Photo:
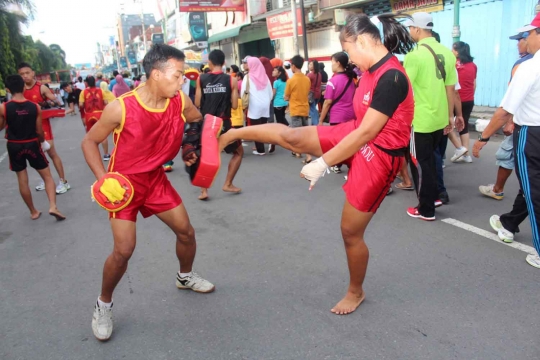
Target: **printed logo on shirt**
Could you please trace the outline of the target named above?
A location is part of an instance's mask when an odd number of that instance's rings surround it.
[[[27,115],[29,114],[28,111],[24,110],[16,110],[17,115]]]
[[[203,91],[204,94],[219,93],[226,93],[226,88],[223,84],[219,83],[215,84],[210,84],[206,85]]]
[[[369,105],[370,101],[370,91],[369,91],[364,95],[363,100],[363,104],[365,105]]]

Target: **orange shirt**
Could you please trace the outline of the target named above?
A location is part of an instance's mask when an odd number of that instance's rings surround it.
[[[311,87],[311,83],[309,78],[305,75],[300,72],[293,75],[286,83],[285,94],[284,92],[285,97],[289,97],[289,107],[291,116],[309,116],[309,108],[308,95]]]

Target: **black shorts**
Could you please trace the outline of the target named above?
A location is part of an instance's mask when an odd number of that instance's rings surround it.
[[[41,148],[39,141],[35,140],[36,141],[24,142],[16,142],[8,141],[7,146],[10,164],[10,169],[15,172],[19,172],[25,170],[27,166],[27,160],[32,168],[39,170],[44,169],[48,167],[48,162]]]
[[[226,146],[224,150],[227,154],[231,154],[235,152],[238,148],[238,147],[242,145],[240,140],[238,140]],[[222,130],[221,134],[223,134],[230,130],[232,127],[232,123],[230,119],[223,119],[223,123]]]

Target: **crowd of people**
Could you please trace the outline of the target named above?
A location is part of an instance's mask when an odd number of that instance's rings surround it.
[[[225,54],[220,50],[210,51],[206,65],[198,69],[190,69],[182,52],[166,45],[156,45],[146,55],[143,62],[146,75],[132,80],[116,72],[109,81],[100,74],[61,85],[62,92],[53,92],[35,80],[35,75],[28,64],[20,64],[18,74],[8,77],[6,83],[13,97],[0,111],[0,130],[7,125],[8,150],[11,167],[17,174],[21,195],[35,220],[41,214],[33,207],[26,170],[26,161],[39,172],[44,182],[37,190],[45,189],[50,201],[49,213],[60,221],[66,218],[57,209],[55,195],[69,190],[61,159],[55,150],[51,127],[42,120],[40,105],[50,101],[60,106],[64,102],[68,113],[75,113],[77,105],[87,133],[82,144],[83,155],[101,187],[94,188],[95,195],[105,198],[114,240],[114,249],[104,264],[102,290],[95,305],[92,326],[94,334],[100,340],[108,340],[113,332],[112,295],[126,268],[135,247],[137,214],[145,216],[157,215],[176,235],[176,251],[180,267],[176,277],[176,287],[203,293],[213,292],[215,286],[192,270],[196,247],[195,234],[181,199],[165,175],[182,146],[184,150],[182,158],[189,170],[199,166],[200,122],[207,114],[222,118],[223,126],[219,135],[219,148],[231,156],[222,190],[233,193],[242,192],[233,182],[241,166],[246,142],[254,141],[253,155],[262,156],[274,153],[277,145],[291,151],[292,156],[303,160],[302,177],[309,181],[311,189],[326,172],[341,173],[344,165],[348,167],[341,227],[351,279],[345,295],[330,311],[343,316],[352,312],[366,299],[363,287],[369,256],[364,237],[365,230],[385,197],[391,192],[395,177],[402,179],[394,188],[416,191],[419,203],[405,210],[409,216],[426,221],[436,220],[436,208],[450,202],[444,180],[444,161],[448,140],[456,147],[451,162],[472,163],[468,123],[474,106],[477,69],[468,43],[458,41],[449,49],[440,44],[431,14],[419,12],[409,16],[381,15],[371,19],[362,14],[349,16],[340,34],[343,51],[331,55],[331,77],[326,73],[324,65],[315,60],[308,61],[307,73],[302,72],[307,59],[297,55],[287,60],[247,56],[240,66],[225,64]],[[496,155],[498,168],[496,184],[479,187],[481,194],[501,200],[505,183],[515,167],[521,188],[510,213],[492,216],[489,222],[503,242],[512,242],[521,222],[530,217],[535,250],[540,253],[540,234],[537,220],[540,215],[540,162],[538,158],[540,151],[540,18],[539,14],[531,24],[520,29],[510,39],[517,40],[520,58],[512,70],[508,91],[490,123],[475,142],[471,152],[476,157],[492,135],[503,126],[506,137]],[[60,180],[55,190],[44,152],[52,159]],[[540,269],[540,256],[531,254],[526,257],[527,263]],[[114,153],[109,156],[107,138],[113,132],[115,140]],[[209,190],[202,187],[199,200],[209,200]],[[401,63],[394,54],[406,55]],[[110,161],[107,171],[102,161]]]

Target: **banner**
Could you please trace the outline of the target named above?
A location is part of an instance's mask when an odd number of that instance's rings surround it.
[[[392,12],[404,12],[410,14],[417,12],[433,12],[440,11],[444,10],[444,0],[390,0]]]
[[[245,11],[246,9],[245,0],[204,0],[200,1],[188,0],[180,0],[180,12],[213,12],[236,11]]]
[[[189,32],[193,41],[196,42],[203,42],[208,40],[208,35],[206,21],[206,17],[204,12],[193,12],[189,14],[188,24],[189,26]]]
[[[294,36],[293,29],[292,11],[287,11],[282,13],[275,15],[267,17],[267,26],[269,37],[272,41],[273,40],[290,37]],[[297,31],[299,36],[303,35],[301,22],[302,16],[300,8],[297,8],[297,14],[296,18],[297,22]]]

